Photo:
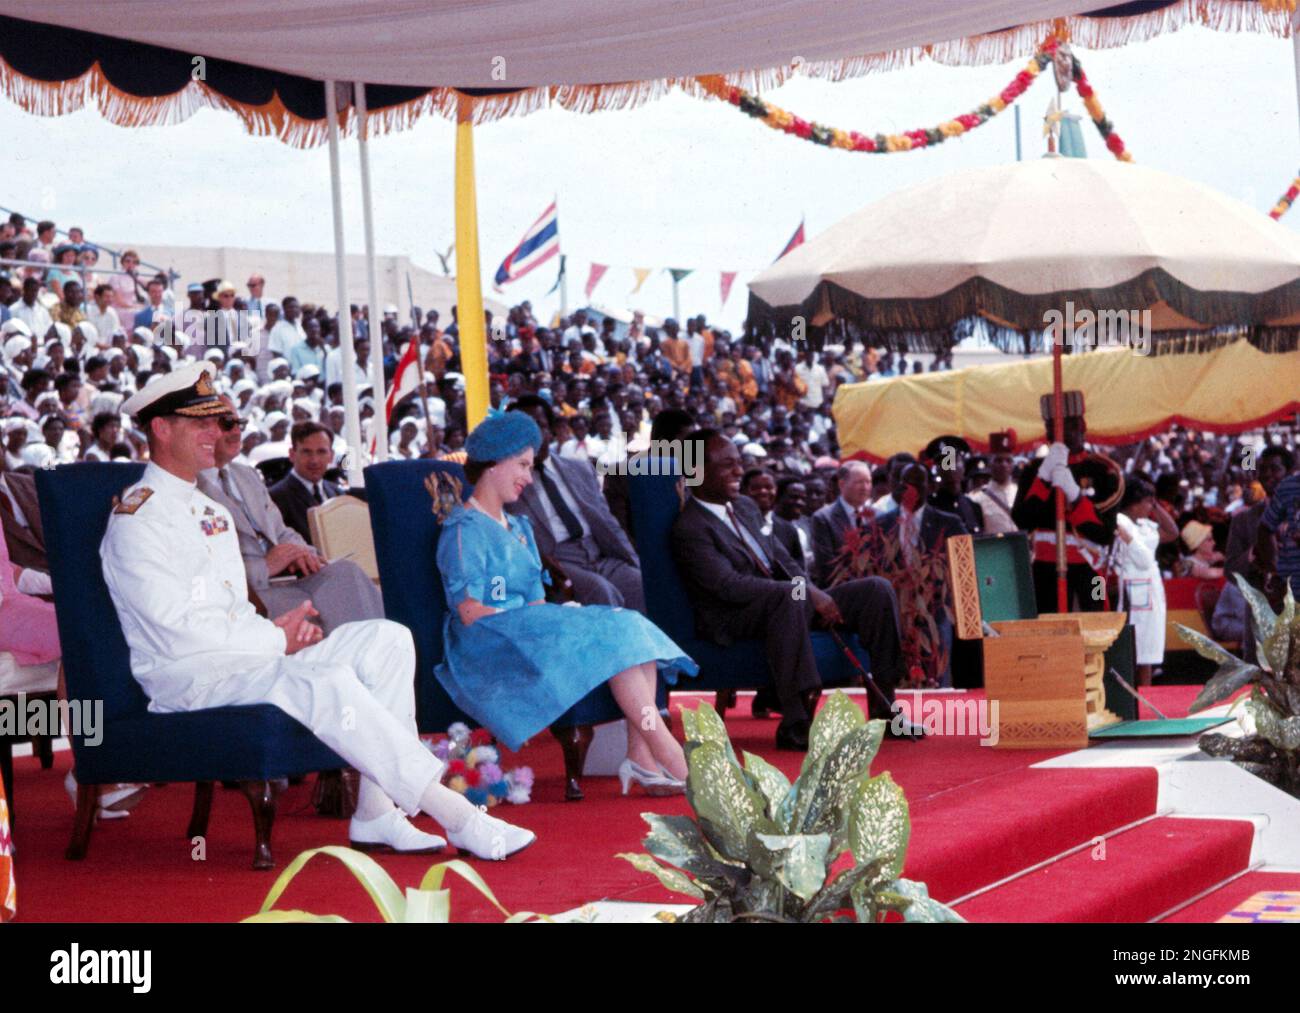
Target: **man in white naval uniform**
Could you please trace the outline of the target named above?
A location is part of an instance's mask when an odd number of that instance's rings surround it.
[[[235,525],[228,510],[196,489],[198,471],[213,466],[219,416],[227,411],[212,387],[212,365],[205,362],[184,365],[136,394],[122,406],[148,436],[151,460],[140,482],[125,491],[113,511],[101,548],[103,570],[130,652],[132,670],[157,712],[187,711],[228,705],[273,704],[302,723],[362,774],[362,783],[348,838],[354,847],[416,853],[440,849],[447,841],[414,828],[403,815],[424,811],[441,823],[455,847],[483,858],[502,859],[533,842],[535,834],[491,817],[439,782],[445,766],[419,742],[414,717],[414,646],[406,627],[383,619],[346,623],[327,636],[307,618],[316,613],[308,601],[273,621],[259,616],[250,601]]]

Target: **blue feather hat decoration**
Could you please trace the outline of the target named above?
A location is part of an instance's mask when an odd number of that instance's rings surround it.
[[[464,446],[468,460],[483,462],[497,462],[513,456],[530,447],[535,451],[540,448],[542,439],[540,430],[531,417],[523,411],[508,411],[490,410],[487,416],[469,435]]]

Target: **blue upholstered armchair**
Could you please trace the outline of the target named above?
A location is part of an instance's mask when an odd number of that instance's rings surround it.
[[[700,665],[700,677],[683,684],[682,688],[716,690],[716,708],[722,715],[734,700],[736,688],[757,689],[769,684],[771,676],[761,642],[757,640],[740,641],[725,647],[700,639],[696,634],[694,614],[671,551],[671,529],[681,507],[677,486],[679,479],[672,475],[632,475],[628,477],[631,516],[635,546],[640,557],[648,616]],[[856,672],[827,632],[813,632],[812,643],[819,672],[825,686],[845,685],[855,680]],[[853,649],[866,671],[870,671],[869,659],[854,635],[844,635],[845,642]]]
[[[128,649],[102,572],[99,549],[115,495],[141,477],[142,465],[113,463],[78,463],[38,472],[36,481],[52,578],[68,696],[71,701],[103,701],[102,743],[90,746],[83,737],[71,736],[78,789],[76,820],[67,858],[80,860],[86,853],[97,807],[97,785],[121,782],[196,782],[196,792],[187,837],[206,835],[214,781],[237,781],[252,806],[255,834],[254,869],[272,868],[270,841],[278,792],[287,778],[345,766],[344,762],[301,724],[273,705],[234,706],[171,714],[150,713],[145,694],[130,672]]]
[[[406,626],[412,633],[417,653],[417,724],[422,733],[444,732],[452,722],[476,723],[456,707],[433,673],[443,656],[443,624],[447,609],[441,576],[436,565],[437,544],[440,528],[425,481],[437,471],[461,481],[464,498],[471,492],[460,464],[419,459],[387,462],[365,468],[365,481],[386,617]],[[606,684],[588,694],[553,724],[551,730],[563,747],[566,770],[566,799],[581,800],[579,780],[594,725],[623,717]]]

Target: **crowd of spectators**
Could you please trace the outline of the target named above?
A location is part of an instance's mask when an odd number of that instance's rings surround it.
[[[387,383],[409,342],[417,341],[419,381],[389,417],[390,457],[458,455],[467,432],[457,316],[415,310],[409,323],[388,305],[373,336],[366,307],[350,306],[356,361],[344,363],[335,314],[285,293],[268,294],[266,279],[253,274],[241,288],[223,279],[188,285],[181,300],[166,275],[141,272],[135,251],[122,252],[117,269],[100,272],[99,251],[78,228],[61,235],[51,221],[32,223],[17,215],[0,225],[0,259],[26,263],[0,268],[0,414],[4,472],[19,472],[74,461],[140,460],[148,449],[119,407],[133,392],[188,358],[210,358],[243,423],[239,463],[258,466],[270,484],[290,468],[296,425],[324,426],[332,445],[329,479],[346,484],[343,373],[353,369],[358,387],[363,448],[371,448],[373,420],[385,397],[370,384],[370,341],[382,339]],[[504,408],[526,396],[541,397],[554,415],[551,450],[558,458],[594,463],[602,473],[648,444],[654,419],[667,410],[726,435],[741,451],[745,491],[759,503],[766,523],[814,565],[812,515],[840,497],[841,460],[831,408],[838,386],[925,371],[919,357],[828,338],[819,349],[767,332],[732,333],[701,316],[652,322],[637,312],[628,323],[582,309],[544,324],[525,301],[501,319],[487,313],[491,403]],[[1238,513],[1261,516],[1268,491],[1258,471],[1266,449],[1290,472],[1295,430],[1280,425],[1229,437],[1175,428],[1131,446],[1105,448],[1129,477],[1150,481],[1167,522],[1158,557],[1162,575],[1213,577],[1250,568],[1253,544],[1229,546],[1229,528]],[[968,531],[1013,531],[1009,508],[1027,447],[991,454],[963,454],[958,471],[927,460],[930,503],[961,516]],[[863,470],[852,498],[879,512],[890,509],[913,455],[903,453]],[[951,368],[951,355],[934,357],[929,369]]]

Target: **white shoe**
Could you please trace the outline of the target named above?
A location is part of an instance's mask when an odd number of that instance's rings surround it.
[[[448,831],[448,840],[461,851],[466,851],[481,859],[502,860],[527,847],[536,840],[536,835],[531,831],[514,826],[502,820],[489,816],[483,808],[479,808],[459,832]]]
[[[618,767],[618,775],[623,795],[628,795],[631,782],[637,783],[650,796],[661,796],[683,794],[686,787],[685,782],[673,778],[661,766],[660,773],[651,772],[627,758]]]
[[[99,818],[106,820],[119,819],[129,816],[129,811],[144,797],[145,785],[123,784],[109,788],[105,786],[100,792],[97,814]],[[73,771],[69,771],[65,778],[65,789],[76,806],[79,785]]]
[[[440,836],[424,832],[413,826],[396,807],[382,816],[366,821],[352,817],[349,828],[349,843],[352,848],[365,852],[388,852],[400,854],[425,854],[438,852],[446,847],[447,841]]]

